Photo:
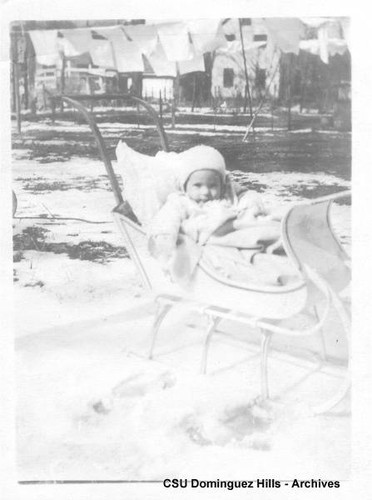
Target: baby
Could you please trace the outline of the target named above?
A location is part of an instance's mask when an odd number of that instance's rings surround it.
[[[170,272],[173,278],[177,279],[175,268],[183,267],[181,274],[185,274],[185,259],[187,252],[181,251],[177,259],[177,252],[185,243],[184,235],[199,244],[192,251],[194,255],[186,257],[193,263],[188,262],[186,274],[191,274],[202,253],[205,258],[226,277],[257,283],[280,284],[277,269],[273,271],[271,263],[258,269],[256,254],[262,253],[266,247],[278,240],[280,236],[279,225],[265,209],[258,195],[250,191],[238,195],[227,174],[223,156],[214,148],[206,146],[197,146],[180,154],[177,168],[179,191],[171,194],[150,225],[149,250],[159,260],[165,270]]]

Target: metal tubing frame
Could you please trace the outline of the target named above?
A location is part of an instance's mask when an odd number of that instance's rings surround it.
[[[74,96],[62,95],[54,96],[50,94],[50,99],[64,101],[79,110],[90,127],[97,144],[101,158],[105,166],[116,201],[118,205],[124,202],[123,197],[106,148],[103,138],[92,113],[88,112],[84,105],[80,101],[88,100],[95,101],[104,99],[119,100],[119,99],[132,100],[145,108],[153,119],[158,132],[163,150],[167,152],[169,150],[168,143],[161,120],[152,106],[145,101],[135,96],[128,94],[111,94],[89,95],[82,95]]]
[[[151,338],[151,342],[148,359],[153,360],[153,353],[155,345],[158,332],[163,321],[174,305],[174,303],[168,302],[162,302],[161,300],[157,300],[157,306],[158,310],[153,322]]]
[[[124,216],[113,209],[113,213],[114,219],[118,227],[124,237],[125,243],[130,256],[139,270],[142,282],[146,289],[151,290],[153,289],[150,279],[142,263],[141,259],[138,254],[137,250],[129,234],[128,235],[127,225],[131,225],[143,233],[145,232],[131,220],[129,218],[125,218],[125,221],[123,220]]]
[[[314,201],[307,201],[301,202],[301,205],[310,205],[315,203],[317,204],[325,202],[328,202],[327,213],[327,219],[331,234],[334,240],[341,252],[345,261],[351,260],[340,243],[333,230],[332,225],[330,222],[330,212],[332,203],[338,199],[349,197],[351,197],[351,190],[345,190],[334,194],[324,196],[319,198]],[[294,208],[290,208],[284,217],[281,224],[283,245],[287,254],[293,259],[299,269],[302,269],[302,265],[293,249],[292,245],[288,236],[285,221],[290,215],[293,209]]]
[[[206,342],[207,348],[211,337],[217,325],[217,320],[228,319],[232,319],[246,324],[254,328],[258,328],[262,332],[261,347],[261,396],[262,400],[269,399],[268,360],[269,349],[271,340],[274,333],[294,337],[303,336],[309,336],[322,332],[323,325],[329,314],[332,305],[334,306],[343,326],[348,344],[349,346],[350,319],[341,301],[338,296],[325,281],[313,270],[306,267],[306,272],[309,278],[313,283],[324,295],[326,299],[326,306],[321,317],[317,315],[317,323],[313,326],[301,331],[291,329],[277,326],[259,318],[238,316],[227,310],[211,307],[205,308],[203,312],[207,315],[210,320],[210,325],[207,333]],[[336,394],[324,402],[311,407],[311,411],[313,415],[321,414],[330,410],[336,406],[346,395],[350,387],[350,383],[349,364],[343,381]],[[206,363],[207,350],[204,353]]]
[[[272,333],[266,330],[261,328],[260,330],[262,334],[261,343],[261,398],[264,400],[269,399],[270,395],[269,394],[268,369],[268,355],[270,343],[272,337]]]
[[[319,331],[320,342],[321,358],[323,362],[326,362],[328,358],[327,353],[323,327]],[[318,322],[320,319],[318,311],[316,304],[313,307],[314,310],[314,314]]]
[[[155,110],[149,103],[135,96],[128,94],[109,94],[68,96],[70,95],[54,95],[47,93],[53,101],[64,101],[77,109],[83,116],[90,128],[96,141],[101,158],[105,166],[115,198],[117,205],[121,205],[124,201],[120,188],[101,133],[97,125],[94,115],[87,110],[84,105],[79,102],[85,100],[94,101],[106,99],[115,100],[131,100],[142,106],[148,111],[154,122],[160,138],[162,149],[167,152],[169,149],[167,137],[164,130],[162,122]],[[149,354],[149,358],[152,359],[157,334],[163,320],[177,300],[172,301],[168,301],[161,303],[160,296],[158,299],[158,312],[155,318],[152,330],[152,340]],[[152,289],[150,281],[141,263],[136,250],[128,234],[125,226],[122,222],[121,217],[114,211],[114,215],[120,227],[125,234],[126,238],[126,243],[130,246],[131,254],[141,269],[141,277],[146,287],[151,290]]]
[[[348,356],[347,372],[341,385],[335,395],[324,403],[316,405],[312,408],[313,414],[316,415],[322,414],[334,408],[342,401],[349,391],[351,386],[350,367],[349,357]],[[338,295],[332,290],[330,290],[332,303],[341,321],[344,330],[347,343],[347,347],[350,351],[350,340],[351,322],[350,317]]]
[[[200,373],[204,375],[206,374],[207,367],[208,353],[211,339],[212,335],[216,330],[219,324],[223,318],[211,315],[207,315],[209,324],[206,331],[206,335],[203,349],[200,369]]]

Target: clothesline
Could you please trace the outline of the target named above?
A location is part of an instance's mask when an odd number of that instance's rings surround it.
[[[198,71],[205,71],[203,54],[218,50],[241,53],[242,47],[233,47],[233,42],[228,42],[222,27],[222,20],[205,20],[182,21],[152,25],[141,24],[137,25],[122,25],[45,30],[28,30],[33,44],[38,62],[46,66],[56,66],[62,55],[69,58],[89,53],[93,64],[100,67],[112,69],[125,73],[145,71],[143,56],[147,58],[157,76],[174,75],[178,72],[175,67],[176,62],[182,69],[182,74]],[[246,40],[250,50],[257,48],[254,44],[259,42],[261,47],[266,44],[276,46],[284,53],[299,53],[304,24],[300,19],[269,18],[263,20],[266,32],[267,41],[258,42]],[[345,49],[339,44],[331,44],[323,23],[319,29],[319,48],[311,47],[312,52],[317,49],[323,62],[328,63],[328,54],[341,53]],[[254,35],[254,27],[250,26],[248,32]],[[340,40],[347,46],[346,41]]]

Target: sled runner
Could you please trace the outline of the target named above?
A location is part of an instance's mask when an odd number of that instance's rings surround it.
[[[152,330],[149,357],[153,357],[158,332],[163,321],[171,309],[181,301],[187,301],[191,307],[195,307],[208,317],[209,323],[206,333],[201,362],[201,372],[206,373],[209,345],[221,321],[227,319],[240,322],[261,332],[261,398],[269,398],[268,356],[271,338],[275,335],[283,335],[291,337],[319,336],[322,355],[326,359],[323,327],[331,310],[338,315],[347,341],[350,333],[350,309],[343,299],[343,293],[350,283],[351,275],[349,258],[342,248],[332,229],[330,221],[330,210],[333,202],[342,198],[350,197],[350,192],[344,192],[296,204],[290,208],[282,221],[282,238],[285,251],[298,270],[300,279],[284,286],[253,285],[224,278],[207,262],[202,258],[199,262],[190,287],[185,289],[170,281],[163,273],[158,263],[149,253],[146,233],[128,201],[122,195],[101,135],[94,118],[79,101],[87,99],[130,99],[143,106],[149,111],[155,122],[163,150],[168,151],[167,141],[161,122],[149,104],[136,97],[118,94],[114,95],[59,97],[75,107],[82,113],[89,125],[97,142],[100,154],[110,179],[117,203],[113,216],[124,239],[125,246],[138,271],[144,286],[153,293],[158,307]],[[313,413],[322,413],[336,406],[347,393],[350,384],[348,369],[339,389],[328,400],[313,407]],[[302,311],[311,311],[313,320],[310,326],[293,329],[285,326],[285,321],[293,318]]]

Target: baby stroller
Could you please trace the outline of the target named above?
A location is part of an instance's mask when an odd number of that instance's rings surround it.
[[[157,335],[164,319],[172,308],[181,302],[187,302],[192,307],[196,307],[209,319],[201,359],[201,372],[206,373],[209,345],[221,321],[226,319],[240,322],[261,332],[261,396],[263,400],[269,398],[268,357],[270,342],[274,334],[292,337],[319,335],[322,341],[323,327],[331,309],[338,315],[348,343],[350,330],[350,311],[342,296],[351,279],[350,260],[332,230],[330,222],[330,209],[333,201],[350,196],[348,191],[297,204],[288,211],[282,222],[282,238],[285,251],[297,268],[300,276],[298,280],[282,286],[252,285],[233,281],[222,276],[202,258],[198,264],[190,287],[186,290],[171,282],[162,272],[158,264],[149,254],[146,233],[128,201],[124,200],[103,140],[94,118],[79,101],[87,99],[129,99],[146,108],[154,120],[163,150],[168,152],[168,143],[162,124],[153,108],[149,104],[132,95],[59,96],[79,110],[87,121],[97,142],[101,157],[105,165],[117,203],[112,213],[122,235],[129,254],[136,266],[144,286],[153,293],[158,307],[151,334],[149,358],[153,358]],[[311,407],[314,414],[325,412],[336,406],[346,395],[350,385],[348,366],[344,378],[338,390],[328,400]],[[284,321],[293,317],[305,309],[315,311],[313,323],[309,326],[294,329],[283,325]],[[323,341],[321,342],[322,356],[326,358]]]

